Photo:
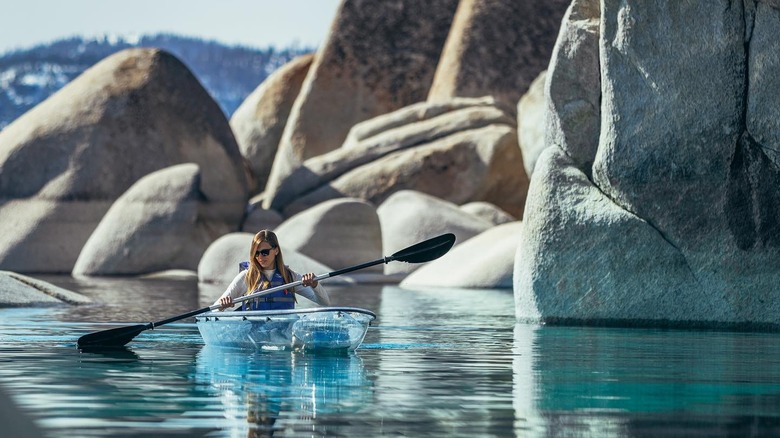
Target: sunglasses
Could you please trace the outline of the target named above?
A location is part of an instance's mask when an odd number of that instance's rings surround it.
[[[273,248],[269,249],[265,249],[259,250],[255,252],[255,257],[262,255],[263,256],[268,256]]]

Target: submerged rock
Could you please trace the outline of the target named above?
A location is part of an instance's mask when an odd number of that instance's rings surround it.
[[[13,272],[7,271],[0,271],[0,307],[29,307],[45,305],[72,304],[72,305],[89,304],[92,300],[78,293],[67,290],[54,285],[47,282]]]
[[[46,436],[38,425],[34,421],[31,415],[17,404],[11,396],[8,390],[4,387],[0,387],[0,421],[3,425],[3,430],[4,436],[12,437],[35,438],[43,438]]]

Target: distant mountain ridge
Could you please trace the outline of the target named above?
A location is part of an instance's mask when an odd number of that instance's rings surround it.
[[[133,47],[156,47],[170,52],[186,64],[229,118],[245,98],[272,72],[295,57],[313,51],[314,48],[270,48],[263,49],[226,45],[218,42],[167,34],[155,34],[136,38],[107,36],[96,38],[86,38],[76,37],[64,39],[22,50],[16,50],[0,55],[0,130],[55,92],[93,65],[111,54]]]

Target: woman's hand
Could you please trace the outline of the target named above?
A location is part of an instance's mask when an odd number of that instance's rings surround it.
[[[313,287],[311,288],[317,287],[318,283],[319,282],[315,280],[315,274],[311,273],[307,273],[302,276],[302,285],[306,287]]]
[[[228,296],[224,296],[219,299],[220,308],[219,310],[221,311],[233,306],[233,302],[232,297]]]

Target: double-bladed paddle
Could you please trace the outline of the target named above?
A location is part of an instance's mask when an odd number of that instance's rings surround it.
[[[455,241],[455,237],[451,232],[421,242],[401,250],[389,256],[369,262],[320,275],[314,278],[318,281],[384,263],[399,261],[410,263],[422,263],[437,259],[449,251]],[[219,304],[210,306],[159,321],[105,330],[84,335],[77,340],[80,349],[113,348],[124,346],[140,333],[148,329],[152,329],[173,322],[191,317],[210,311],[219,309]],[[233,300],[235,304],[285,289],[302,285],[301,280],[250,294]]]

